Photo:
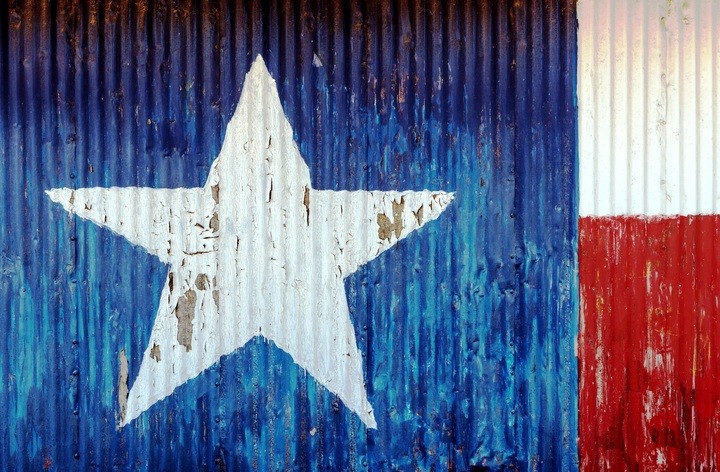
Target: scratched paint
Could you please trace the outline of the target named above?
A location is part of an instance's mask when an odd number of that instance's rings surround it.
[[[720,459],[717,445],[720,438],[718,355],[718,212],[718,157],[720,153],[718,106],[720,102],[720,3],[699,1],[672,2],[646,0],[635,2],[579,2],[579,73],[580,233],[579,250],[581,325],[578,346],[580,369],[580,457],[583,470],[715,470]]]
[[[542,468],[571,470],[577,466],[576,275],[575,11],[563,2],[398,2],[167,2],[58,2],[53,5],[31,0],[0,3],[0,307],[3,335],[0,339],[0,427],[2,468],[112,469],[178,469],[180,465],[233,470],[398,469]],[[45,189],[72,188],[79,211],[96,211],[94,202],[86,210],[80,188],[203,188],[221,149],[250,65],[259,54],[265,59],[311,183],[296,196],[306,224],[316,218],[314,189],[335,192],[444,190],[456,197],[438,219],[397,194],[367,221],[376,241],[393,242],[413,225],[424,226],[345,278],[343,283],[367,393],[377,424],[374,430],[279,347],[258,337],[226,356],[118,430],[124,384],[121,351],[126,355],[128,395],[144,361],[161,365],[173,356],[162,343],[150,342],[164,288],[172,286],[179,297],[194,291],[196,304],[224,304],[211,273],[169,275],[167,263],[107,229],[69,213],[46,197]],[[223,231],[224,220],[210,211],[200,224],[211,233]],[[142,214],[153,209],[137,202],[113,214]],[[224,189],[209,189],[208,207],[223,202]],[[181,339],[195,352],[197,328]]]

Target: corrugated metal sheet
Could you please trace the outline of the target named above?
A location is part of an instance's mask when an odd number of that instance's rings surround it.
[[[580,223],[579,254],[581,295],[580,366],[580,456],[584,470],[716,470],[720,459],[720,383],[718,282],[720,275],[718,236],[718,190],[720,67],[720,3],[700,1],[670,2],[637,1],[579,2],[579,81]]]
[[[0,3],[0,331],[1,468],[112,469],[422,469],[516,468],[571,469],[577,468],[576,271],[576,123],[575,102],[576,17],[572,2],[347,2],[27,1]],[[166,351],[153,352],[153,325],[174,282],[162,260],[115,233],[67,213],[44,193],[47,189],[101,187],[200,188],[210,179],[252,63],[262,55],[315,190],[430,190],[455,192],[455,199],[443,214],[343,280],[351,321],[362,361],[364,384],[378,428],[368,429],[362,417],[275,344],[258,336],[185,383],[120,429],[125,391],[138,378],[144,356],[161,357]],[[85,193],[50,194],[74,211],[98,211]],[[121,202],[113,214],[132,222],[157,200]],[[299,339],[317,339],[324,324],[304,326]],[[207,280],[196,277],[197,293],[181,303],[199,303]],[[393,207],[386,210],[391,240],[397,218]],[[189,335],[174,347],[186,349]],[[268,290],[265,301],[282,296]],[[263,132],[252,119],[247,127]]]

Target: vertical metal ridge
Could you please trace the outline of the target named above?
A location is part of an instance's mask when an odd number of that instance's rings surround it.
[[[718,69],[717,52],[718,39],[720,36],[716,17],[718,13],[717,5],[712,4],[708,13],[710,41],[709,40],[708,49],[710,55],[709,92],[710,90],[709,104],[720,103],[720,96],[717,85],[718,77]],[[718,107],[713,105],[710,114],[710,127],[708,131],[710,136],[709,148],[714,156],[720,156],[720,152],[717,145],[718,113]],[[717,179],[711,178],[710,189],[711,195],[718,195]],[[718,173],[717,157],[713,157],[710,175],[714,177]],[[718,212],[718,204],[717,200],[713,198],[712,205],[712,213]]]

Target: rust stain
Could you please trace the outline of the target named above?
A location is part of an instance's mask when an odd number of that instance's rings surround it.
[[[182,296],[178,300],[174,313],[178,320],[178,328],[177,339],[180,344],[185,347],[187,351],[191,351],[191,345],[193,328],[192,323],[195,313],[195,308],[197,300],[197,296],[194,290],[190,289]]]
[[[128,385],[128,373],[129,373],[127,357],[123,348],[119,353],[118,358],[119,364],[118,387],[118,400],[119,406],[120,424],[124,421],[127,409],[127,401],[129,392]]]
[[[156,361],[156,362],[160,362],[161,360],[161,356],[160,347],[156,344],[154,342],[150,352],[150,357]]]
[[[211,188],[212,197],[216,204],[220,203],[219,202],[219,185],[212,185]]]
[[[404,104],[406,100],[407,90],[407,83],[409,79],[409,74],[403,74],[398,78],[397,95],[397,100],[399,104]]]
[[[377,216],[378,232],[378,237],[382,240],[386,240],[390,241],[391,236],[394,232],[395,237],[399,238],[402,232],[404,225],[403,227],[402,213],[404,209],[404,197],[401,197],[400,202],[392,202],[393,210],[393,218],[392,222],[387,215],[383,213]]]

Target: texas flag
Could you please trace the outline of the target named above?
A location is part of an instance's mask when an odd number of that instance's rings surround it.
[[[720,6],[717,2],[585,1],[578,2],[579,222],[580,325],[578,347],[580,373],[579,452],[582,470],[716,470],[720,458],[720,261],[719,239],[720,129]]]
[[[719,5],[707,2],[438,1],[370,1],[13,0],[0,3],[0,430],[0,470],[713,470],[718,460],[720,393],[717,346],[720,254],[715,248],[720,64]]]

